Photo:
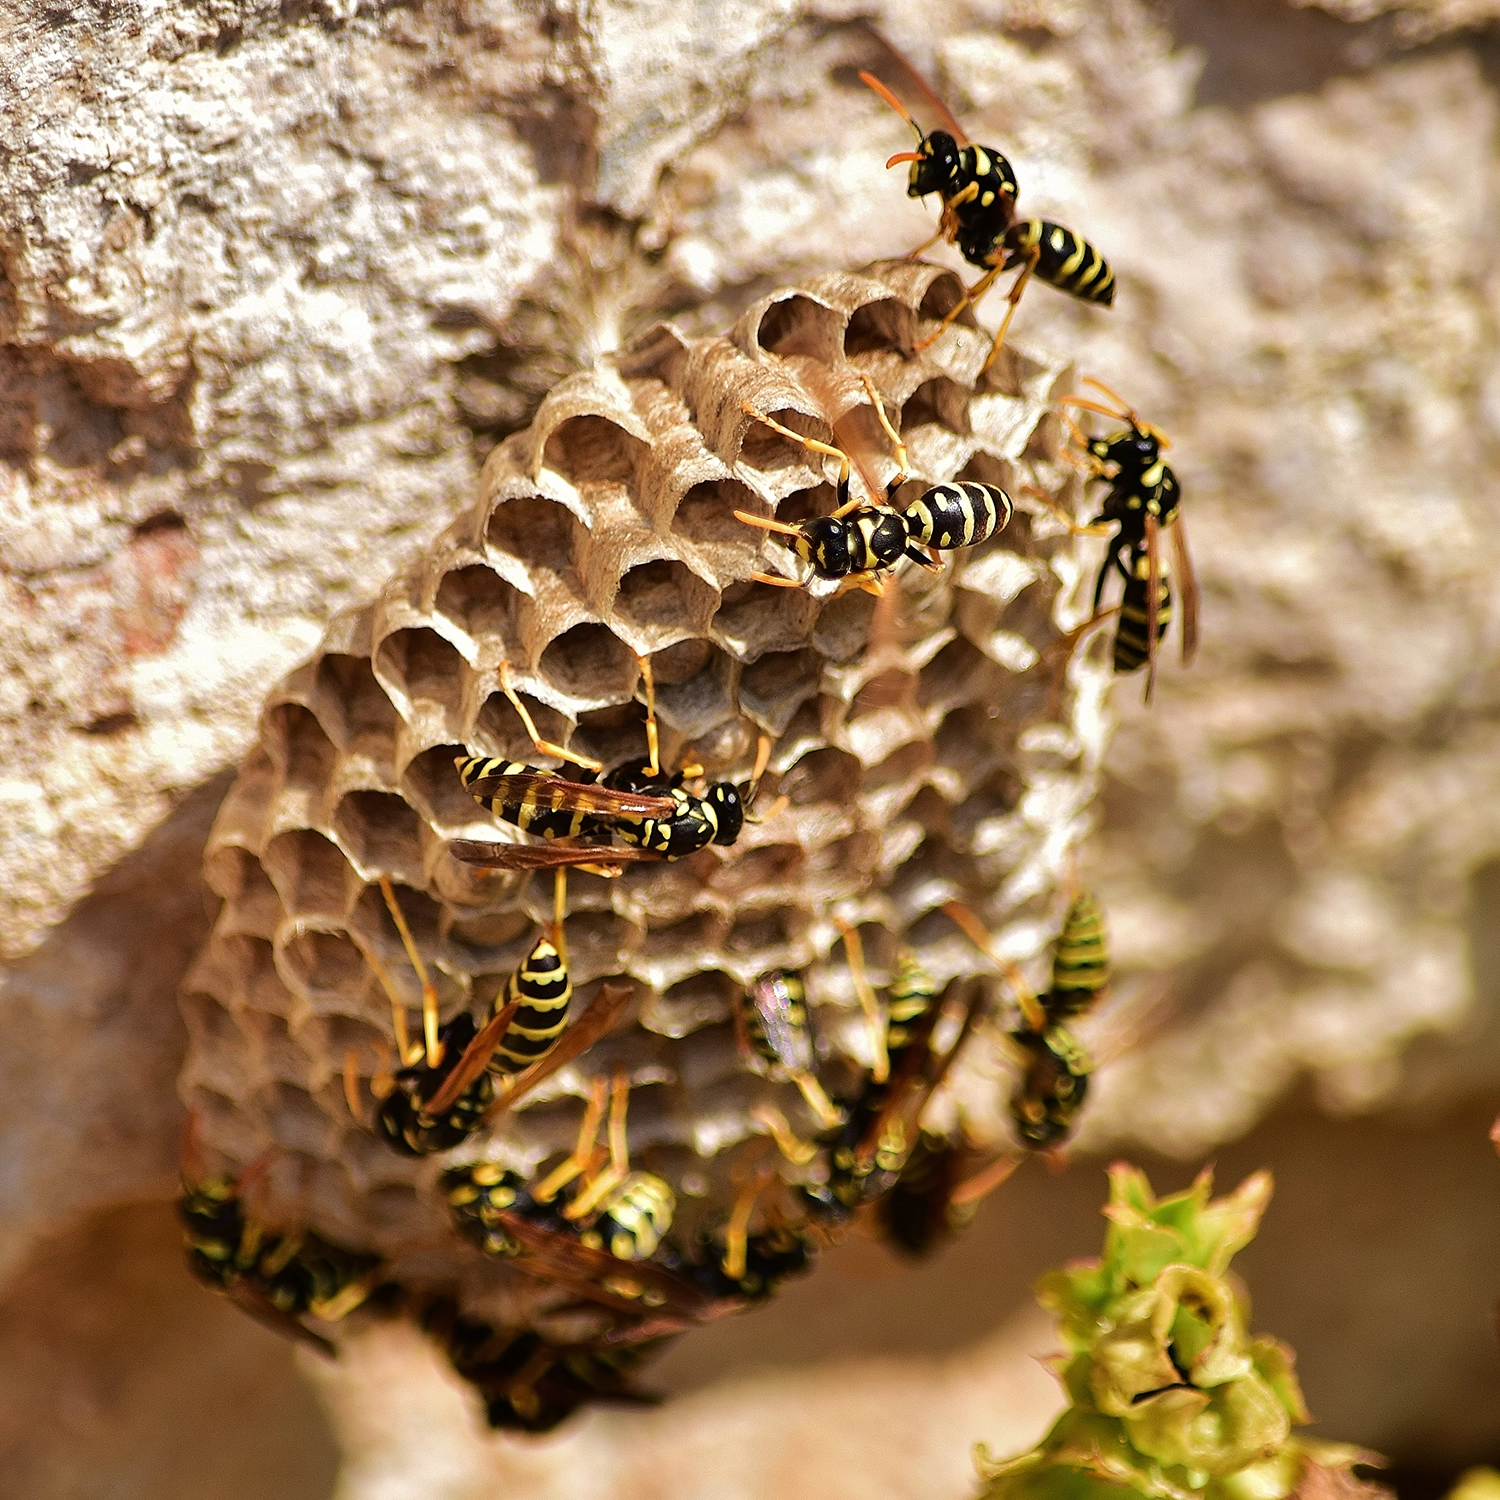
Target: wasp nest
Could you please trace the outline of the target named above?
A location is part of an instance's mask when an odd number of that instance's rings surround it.
[[[183,995],[191,1042],[180,1090],[226,1172],[271,1153],[259,1185],[265,1212],[387,1261],[395,1280],[439,1289],[507,1325],[548,1327],[551,1290],[479,1255],[454,1232],[436,1180],[444,1163],[486,1156],[525,1172],[570,1145],[592,1077],[628,1068],[631,1156],[674,1186],[683,1224],[723,1221],[735,1148],[761,1131],[751,1109],[771,1099],[804,1137],[817,1129],[795,1088],[748,1071],[736,1044],[730,1008],[750,983],[773,968],[804,970],[825,1078],[857,1077],[873,1056],[838,922],[858,927],[874,982],[888,980],[899,943],[910,944],[937,982],[992,969],[939,909],[956,898],[981,915],[1005,957],[1041,955],[1063,911],[1059,885],[1087,820],[1107,731],[1107,668],[1069,651],[1065,633],[1087,615],[1081,547],[1045,495],[1077,496],[1076,476],[1057,463],[1056,398],[1066,367],[1011,348],[981,377],[990,338],[962,320],[919,355],[912,349],[961,294],[953,273],[905,261],[822,278],[759,300],[727,336],[690,340],[664,325],[611,365],[565,380],[487,463],[477,504],[367,608],[337,619],[314,656],[269,698],[258,744],[224,804],[208,846],[207,880],[224,905]],[[462,788],[453,761],[460,752],[537,759],[501,681],[504,668],[544,736],[613,763],[645,752],[641,656],[652,662],[665,763],[701,762],[710,778],[743,778],[763,734],[774,743],[757,813],[736,843],[674,863],[634,864],[619,878],[572,873],[565,933],[574,981],[586,1002],[600,980],[623,975],[634,988],[625,1020],[502,1121],[442,1158],[406,1160],[372,1133],[369,1083],[392,1064],[392,1017],[374,965],[406,991],[415,1025],[418,986],[376,882],[388,875],[438,990],[442,1017],[484,1012],[552,915],[552,877],[479,870],[452,857],[450,840],[507,836]],[[948,554],[939,573],[905,566],[884,593],[770,587],[751,573],[795,570],[789,550],[733,512],[796,521],[834,508],[833,466],[744,415],[745,402],[802,432],[849,446],[879,484],[893,469],[860,376],[871,376],[910,450],[913,488],[962,476],[1003,486],[1017,502],[1010,526],[985,545]],[[1007,1064],[982,1032],[949,1075],[927,1121],[998,1142],[1006,1129]],[[352,1115],[341,1074],[354,1054],[362,1117]]]

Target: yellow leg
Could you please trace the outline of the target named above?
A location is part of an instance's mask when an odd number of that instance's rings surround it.
[[[567,956],[564,926],[567,903],[567,867],[560,867],[555,871],[554,886],[554,899],[553,944],[557,949],[562,963],[566,966]]]
[[[888,496],[894,495],[909,476],[908,453],[905,444],[890,422],[878,390],[868,373],[861,372],[861,380],[871,401],[879,422],[892,445],[893,455],[898,466],[898,474],[889,484],[887,490]]]
[[[940,220],[939,230],[913,250],[905,257],[908,261],[915,260],[934,244],[948,237],[944,226]]]
[[[563,1163],[539,1183],[530,1188],[530,1196],[539,1202],[550,1202],[562,1188],[588,1169],[594,1155],[594,1141],[604,1112],[608,1086],[602,1077],[594,1080],[574,1150]]]
[[[629,1173],[629,1159],[626,1126],[629,1092],[628,1074],[622,1069],[615,1072],[611,1092],[608,1129],[609,1163],[563,1211],[563,1216],[569,1220],[584,1219]]]
[[[1021,485],[1021,492],[1029,494],[1040,501],[1049,512],[1065,523],[1070,533],[1074,535],[1093,536],[1108,536],[1113,534],[1113,526],[1109,524],[1091,525],[1080,525],[1063,509],[1057,504],[1053,497],[1033,484]]]
[[[889,1060],[886,1042],[886,1024],[873,989],[869,982],[864,962],[862,943],[856,928],[840,919],[837,924],[840,930],[856,992],[867,1023],[874,1059],[870,1075],[874,1083],[883,1083],[889,1078]]]
[[[1032,275],[1040,253],[1033,249],[1025,266],[1007,294],[1008,308],[994,339],[991,350],[980,371],[981,376],[991,367],[999,353],[1023,292]]]
[[[850,501],[848,495],[852,465],[848,454],[839,448],[801,435],[759,411],[748,402],[743,402],[741,408],[743,412],[786,438],[810,451],[834,457],[840,461],[840,475],[838,483],[838,508],[833,514],[839,517],[858,503]]]
[[[1035,994],[1031,989],[1017,965],[1002,958],[996,953],[989,933],[974,913],[960,903],[956,901],[945,903],[942,909],[978,949],[993,961],[1000,970],[1016,995],[1017,1001],[1027,1028],[1038,1033],[1046,1027],[1046,1016]]]
[[[637,662],[643,679],[647,710],[646,725],[649,763],[648,774],[654,777],[658,775],[660,770],[659,735],[655,707],[654,678],[649,657],[637,656]]]
[[[403,946],[421,984],[425,1050],[428,1067],[435,1068],[442,1062],[443,1049],[438,1037],[438,1008],[437,993],[396,898],[390,878],[382,873],[378,878],[382,894],[400,935]]]
[[[737,1195],[726,1229],[725,1254],[722,1263],[723,1270],[731,1280],[738,1281],[745,1276],[747,1262],[748,1228],[758,1198],[770,1179],[770,1175],[763,1172],[742,1187]]]
[[[754,1123],[759,1124],[775,1142],[782,1155],[795,1165],[806,1165],[817,1153],[817,1148],[814,1144],[802,1141],[795,1135],[785,1117],[774,1105],[761,1103],[752,1107],[750,1117]]]
[[[372,950],[364,954],[367,966],[371,969],[386,994],[391,1007],[393,1032],[400,1066],[409,1066],[420,1059],[424,1049],[411,1043],[408,1030],[404,1001],[391,975],[377,955]]]
[[[749,575],[750,580],[775,587],[784,588],[801,588],[805,586],[799,581],[778,576],[758,572],[754,572]]]
[[[988,272],[975,283],[974,287],[966,291],[963,297],[944,317],[938,329],[929,337],[914,344],[913,353],[921,352],[938,340],[965,307],[977,304],[992,286],[994,281],[1000,273],[1000,268],[996,267]]]
[[[843,1122],[843,1115],[832,1103],[818,1079],[809,1073],[798,1070],[789,1073],[790,1080],[796,1085],[808,1107],[818,1120],[823,1129],[831,1129]]]
[[[959,1185],[950,1195],[949,1202],[956,1207],[963,1207],[976,1203],[1007,1180],[1024,1158],[1016,1155],[1007,1155],[999,1158],[993,1163]]]
[[[356,1123],[363,1124],[361,1099],[359,1093],[358,1057],[355,1049],[349,1049],[346,1053],[342,1074],[343,1091],[346,1104],[350,1114]]]
[[[510,681],[508,664],[502,663],[500,667],[500,680],[502,690],[516,711],[535,748],[540,752],[597,772],[602,769],[602,761],[570,751],[562,746],[546,740],[541,736],[532,717],[521,701]]]

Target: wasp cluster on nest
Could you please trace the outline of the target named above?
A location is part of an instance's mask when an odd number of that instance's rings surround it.
[[[182,997],[191,1040],[181,1085],[198,1136],[184,1209],[200,1270],[257,1310],[305,1330],[373,1299],[422,1316],[504,1426],[547,1427],[589,1396],[628,1392],[628,1370],[659,1338],[765,1294],[895,1182],[905,1162],[854,1138],[899,1088],[921,1107],[922,1140],[1003,1151],[1016,1062],[980,1013],[1007,1004],[995,963],[1040,955],[1061,924],[1071,855],[1086,828],[1107,732],[1108,664],[1071,651],[1070,633],[1088,616],[1085,561],[1055,497],[1077,504],[1077,476],[1059,462],[1055,408],[1067,367],[1009,348],[982,374],[991,339],[962,319],[920,355],[912,349],[963,293],[952,272],[905,261],[822,277],[757,301],[728,336],[690,340],[662,325],[612,363],[564,381],[487,463],[477,503],[367,608],[334,621],[316,654],[269,697],[258,744],[224,803],[209,843],[206,878],[224,905]],[[708,781],[743,781],[763,745],[769,766],[739,838],[678,859],[571,870],[558,932],[551,874],[489,869],[454,856],[454,842],[526,842],[465,791],[456,757],[535,761],[534,734],[611,768],[646,754],[645,668],[653,681],[663,775],[685,764]],[[894,572],[880,596],[824,580],[782,589],[752,575],[800,571],[784,542],[735,515],[795,523],[834,510],[833,465],[753,416],[852,450],[878,501],[893,467],[871,390],[909,449],[913,485],[972,479],[1015,496],[1014,517],[991,539]],[[515,1098],[499,1077],[446,1151],[396,1151],[380,1119],[406,1062],[408,1120],[421,1112],[422,986],[396,918],[429,977],[428,1027],[460,1045],[502,1005],[510,979],[551,931],[572,976],[571,1030],[592,1014],[598,1039]],[[794,1010],[799,979],[816,1047],[800,1061],[746,1045],[746,993],[780,973]],[[924,1019],[902,1031],[894,1011],[921,970],[935,996]],[[943,911],[958,901],[984,924],[988,956]]]

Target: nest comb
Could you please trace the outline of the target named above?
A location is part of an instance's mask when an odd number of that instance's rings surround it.
[[[796,1090],[746,1070],[729,1019],[736,994],[772,967],[804,970],[826,1069],[865,1067],[872,1054],[836,922],[857,926],[877,985],[905,941],[939,982],[989,967],[938,908],[958,898],[982,916],[1008,958],[1038,955],[1057,930],[1070,855],[1087,824],[1107,732],[1107,666],[1067,652],[1062,638],[1087,615],[1079,540],[1027,487],[1077,496],[1077,477],[1057,462],[1058,425],[1047,404],[1064,389],[1066,366],[1011,348],[980,378],[990,339],[962,320],[920,356],[911,347],[961,295],[955,275],[902,261],[820,278],[755,302],[727,336],[690,340],[664,324],[612,363],[565,380],[486,463],[476,504],[369,606],[334,620],[316,654],[270,694],[257,743],[221,810],[207,849],[206,878],[224,906],[183,990],[190,1045],[179,1089],[227,1172],[271,1150],[267,1212],[388,1260],[397,1279],[439,1289],[507,1326],[548,1328],[550,1290],[477,1253],[453,1232],[435,1180],[447,1162],[485,1156],[525,1170],[570,1144],[592,1076],[623,1066],[631,1073],[630,1140],[634,1160],[669,1179],[687,1216],[723,1213],[734,1149],[757,1131],[750,1110],[768,1097],[807,1135],[813,1130]],[[499,680],[503,663],[544,736],[612,762],[645,753],[638,656],[652,660],[665,763],[691,755],[715,777],[745,774],[761,733],[775,741],[761,806],[786,798],[773,816],[681,863],[630,866],[619,880],[572,874],[566,934],[579,1005],[604,978],[626,976],[635,993],[624,1021],[502,1122],[444,1157],[415,1162],[395,1155],[346,1104],[340,1073],[351,1050],[366,1081],[391,1057],[391,1010],[367,960],[375,957],[418,1004],[418,991],[376,881],[388,875],[438,987],[444,1021],[465,1006],[480,1015],[551,916],[552,877],[476,871],[447,852],[452,838],[497,837],[497,824],[462,790],[452,761],[460,751],[537,759]],[[1017,502],[1009,528],[983,546],[949,554],[940,574],[905,566],[884,595],[768,587],[750,573],[791,570],[790,553],[733,511],[797,520],[833,509],[832,466],[746,417],[743,401],[800,431],[852,445],[880,481],[892,470],[859,374],[873,377],[925,483],[964,477],[1000,484]],[[996,1047],[977,1035],[928,1115],[1000,1139],[1009,1088]]]

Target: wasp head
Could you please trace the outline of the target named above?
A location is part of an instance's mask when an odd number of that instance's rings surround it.
[[[714,809],[716,820],[716,831],[712,842],[726,846],[734,844],[742,830],[745,818],[745,800],[738,787],[730,783],[716,783],[708,788],[703,800]]]

